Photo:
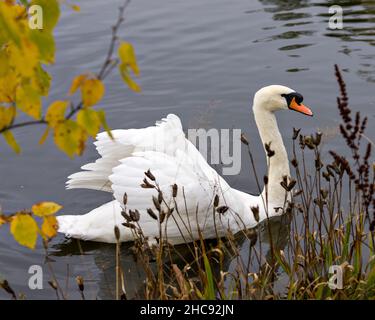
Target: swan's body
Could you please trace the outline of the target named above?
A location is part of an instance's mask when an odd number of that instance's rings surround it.
[[[146,212],[150,208],[157,213],[151,196],[159,196],[156,189],[141,187],[146,171],[150,170],[163,194],[164,200],[161,205],[162,212],[169,208],[176,208],[162,226],[170,243],[175,244],[192,241],[199,238],[200,233],[206,238],[214,238],[225,235],[229,228],[233,233],[246,228],[254,227],[257,223],[250,207],[259,207],[260,220],[278,213],[274,208],[283,207],[288,196],[280,184],[283,176],[289,176],[289,167],[287,154],[276,121],[274,110],[291,108],[306,113],[298,108],[307,108],[299,103],[292,108],[294,90],[281,86],[269,86],[258,91],[254,97],[253,112],[263,144],[270,143],[275,155],[270,158],[268,175],[267,202],[265,189],[260,196],[253,196],[232,188],[224,180],[207,162],[191,142],[185,138],[180,119],[176,115],[170,114],[155,125],[144,129],[113,130],[114,141],[105,133],[99,134],[95,143],[101,157],[95,162],[82,167],[85,171],[70,175],[67,188],[85,188],[105,191],[113,193],[115,199],[99,207],[84,215],[74,216],[58,216],[59,231],[70,237],[88,240],[112,243],[116,241],[114,230],[116,224],[120,230],[120,241],[130,241],[135,239],[132,230],[121,225],[126,221],[121,214],[121,210],[138,210],[140,214],[139,224],[145,236],[152,240],[159,236],[159,223]],[[230,208],[223,214],[215,212],[213,205],[215,195],[219,196],[219,205]],[[175,183],[178,187],[177,196],[173,198],[172,187]],[[125,207],[123,200],[127,194],[127,202]]]

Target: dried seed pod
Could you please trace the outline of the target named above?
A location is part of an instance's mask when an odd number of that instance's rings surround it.
[[[242,143],[248,146],[249,144],[249,142],[246,137],[242,132],[241,134],[241,138],[240,138]]]
[[[125,211],[121,211],[121,215],[124,217],[127,222],[131,222],[132,220],[132,219],[129,214],[128,215]]]
[[[136,229],[136,226],[135,225],[131,223],[125,222],[126,223],[122,223],[122,225],[128,228],[132,229]]]
[[[283,179],[280,183],[280,184],[284,189],[288,191],[288,185],[287,176],[285,175],[281,178]]]
[[[178,188],[177,184],[174,184],[172,187],[172,195],[174,199],[177,195]]]
[[[159,190],[158,196],[158,200],[159,204],[161,204],[163,200],[163,193],[160,191]]]
[[[322,199],[315,198],[313,201],[317,206],[322,207],[328,203],[324,200],[320,200]]]
[[[315,148],[314,142],[312,136],[306,136],[305,139],[305,146],[306,144],[308,148],[312,150]]]
[[[84,280],[82,276],[77,276],[76,278],[76,282],[80,291],[83,292],[84,290]]]
[[[167,214],[165,211],[161,211],[159,215],[159,221],[161,225],[164,221]]]
[[[145,177],[143,180],[143,184],[141,184],[141,187],[144,188],[155,188],[155,186],[150,183]]]
[[[214,207],[216,208],[219,204],[219,196],[216,194],[214,198]]]
[[[127,193],[124,193],[123,200],[123,204],[126,205],[128,200]]]
[[[247,233],[249,240],[250,238],[250,247],[252,247],[256,244],[258,237],[257,233],[255,229],[250,229],[250,231],[249,229]]]
[[[291,191],[294,187],[296,184],[296,180],[292,179],[291,179],[288,185],[288,191]]]
[[[136,208],[134,211],[132,210],[129,211],[129,214],[132,220],[132,221],[136,222],[139,221],[140,217],[140,214],[138,210]]]
[[[320,189],[320,193],[323,199],[326,199],[328,195],[328,190],[322,189]]]
[[[299,144],[301,149],[303,150],[305,147],[305,137],[303,135],[299,135]]]
[[[293,158],[291,161],[292,166],[296,168],[297,166],[298,168],[298,162],[296,158]]]
[[[148,207],[147,212],[153,219],[158,220],[157,216],[150,207],[149,209]]]
[[[293,140],[296,140],[297,139],[301,129],[299,128],[300,129],[293,128]]]
[[[273,150],[271,150],[271,143],[267,144],[266,142],[265,145],[265,149],[268,157],[270,158],[275,155],[275,151]]]
[[[153,202],[154,205],[157,210],[160,211],[161,209],[160,202],[159,204],[158,197],[157,199],[154,195],[152,198]]]
[[[120,231],[118,227],[119,226],[115,226],[114,228],[114,232],[116,240],[119,241],[120,237]]]
[[[259,206],[254,207],[256,206],[250,208],[253,214],[254,218],[256,222],[259,222],[260,218],[259,213]]]
[[[150,180],[155,181],[156,180],[154,176],[151,172],[150,169],[144,173]]]
[[[323,135],[322,132],[318,132],[315,134],[314,143],[316,146],[319,146],[321,142],[322,136]]]
[[[265,185],[268,185],[269,180],[267,175],[266,174],[263,178],[263,181]]]
[[[58,288],[56,281],[52,280],[48,281],[48,284],[55,290],[59,289]]]
[[[329,173],[324,171],[322,174],[325,179],[329,182],[330,180],[330,174]]]
[[[320,171],[323,167],[324,165],[320,159],[320,158],[319,154],[315,160],[315,166],[316,170]]]
[[[216,209],[216,210],[219,214],[223,214],[228,211],[229,207],[225,206],[221,206]]]

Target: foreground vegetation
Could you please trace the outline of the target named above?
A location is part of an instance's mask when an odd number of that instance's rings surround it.
[[[168,216],[183,214],[183,208],[175,207],[168,212],[160,211],[158,203],[163,201],[162,192],[154,202],[155,206],[150,213],[160,222],[160,237],[157,245],[150,245],[138,224],[139,214],[133,211],[123,212],[126,226],[133,229],[136,240],[132,249],[137,263],[143,268],[146,280],[142,295],[147,299],[375,299],[374,220],[374,165],[370,163],[372,146],[364,134],[367,124],[367,118],[362,118],[359,112],[353,114],[349,106],[345,84],[337,65],[335,69],[340,91],[337,103],[341,118],[340,131],[352,157],[348,158],[329,150],[331,161],[323,164],[321,147],[323,135],[319,133],[305,136],[296,128],[293,133],[293,154],[291,160],[294,178],[285,177],[281,183],[285,190],[292,193],[292,201],[286,201],[282,211],[282,216],[269,219],[252,230],[246,230],[235,235],[229,231],[225,238],[209,242],[202,240],[186,245],[184,250],[169,245],[163,227]],[[117,268],[117,298],[126,297],[126,281],[119,262]],[[150,172],[146,172],[146,182],[158,189]],[[252,157],[249,141],[243,135],[242,140]],[[258,208],[249,208],[249,212],[258,220]],[[332,265],[342,273],[333,278]],[[225,208],[216,206],[216,216],[222,214]],[[180,186],[174,186],[173,193],[179,192]],[[268,158],[274,154],[268,151]]]

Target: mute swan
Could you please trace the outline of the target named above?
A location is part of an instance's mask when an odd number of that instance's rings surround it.
[[[100,157],[96,162],[87,164],[82,167],[85,171],[76,173],[68,177],[67,188],[85,188],[105,191],[113,193],[115,199],[83,215],[64,215],[58,217],[59,231],[69,237],[87,240],[111,243],[115,243],[114,225],[119,226],[121,242],[134,240],[132,230],[122,225],[126,221],[120,212],[125,208],[133,210],[137,209],[140,214],[139,224],[149,241],[154,241],[159,235],[159,223],[146,211],[150,208],[157,213],[152,197],[158,195],[158,190],[141,187],[146,171],[150,170],[156,181],[145,178],[151,183],[158,184],[165,200],[161,205],[161,210],[167,211],[167,206],[178,208],[179,214],[175,210],[162,224],[163,228],[167,226],[167,238],[170,243],[175,244],[192,241],[199,238],[199,230],[204,238],[214,238],[225,235],[227,229],[236,232],[246,228],[254,227],[257,223],[250,207],[259,207],[259,221],[267,217],[279,214],[275,208],[283,207],[288,196],[280,184],[282,177],[290,175],[287,153],[279,131],[274,112],[280,110],[293,110],[312,116],[311,110],[302,104],[303,99],[302,95],[287,87],[278,85],[272,85],[263,88],[256,92],[253,102],[253,110],[256,122],[263,145],[271,143],[271,148],[275,153],[270,159],[268,166],[268,177],[267,200],[265,204],[265,188],[260,196],[253,196],[230,187],[226,182],[207,162],[191,142],[186,139],[178,116],[171,114],[154,125],[143,129],[113,130],[113,141],[105,132],[98,135],[95,144]],[[216,194],[219,198],[219,206],[229,208],[220,213],[215,212],[213,205]],[[173,184],[177,184],[177,194],[173,199],[172,190]],[[124,194],[127,198],[126,207],[124,203]]]

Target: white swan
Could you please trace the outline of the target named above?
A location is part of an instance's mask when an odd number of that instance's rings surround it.
[[[248,227],[254,227],[257,223],[250,208],[259,206],[260,220],[279,213],[273,208],[284,207],[287,192],[280,184],[282,177],[290,175],[287,153],[278,128],[274,112],[278,110],[294,110],[312,116],[311,110],[302,104],[303,97],[288,87],[277,85],[261,88],[254,96],[253,111],[263,145],[270,143],[275,155],[270,158],[268,170],[267,210],[264,205],[265,189],[260,196],[253,196],[230,187],[225,181],[207,162],[191,142],[185,138],[180,119],[176,115],[170,114],[153,126],[141,129],[113,130],[114,141],[105,133],[100,133],[95,144],[101,157],[95,162],[83,166],[84,171],[70,175],[66,188],[85,188],[105,191],[113,193],[115,199],[83,215],[66,215],[58,217],[59,231],[69,237],[111,243],[116,242],[114,231],[115,224],[120,228],[120,241],[132,241],[134,237],[131,229],[122,225],[126,221],[120,212],[125,209],[123,195],[127,195],[126,210],[138,210],[140,214],[139,225],[150,242],[159,236],[159,223],[146,211],[151,208],[157,214],[152,196],[158,196],[158,190],[141,187],[146,171],[150,170],[163,194],[164,200],[161,204],[161,210],[166,212],[168,207],[175,209],[162,225],[166,230],[168,241],[173,244],[199,239],[199,230],[205,239],[224,235],[229,227],[233,233]],[[229,207],[225,213],[214,212],[213,203],[216,194],[219,198],[219,207]],[[172,187],[175,183],[178,187],[177,196],[173,198]],[[147,177],[150,183],[156,183]]]

